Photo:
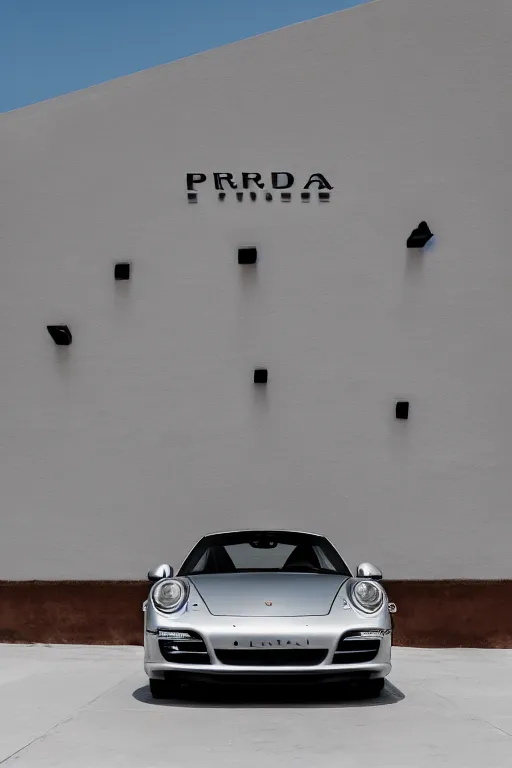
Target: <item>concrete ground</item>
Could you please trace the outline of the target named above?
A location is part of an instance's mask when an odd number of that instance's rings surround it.
[[[190,691],[182,702],[152,701],[142,667],[142,648],[130,647],[36,646],[0,645],[0,765],[21,768],[116,768],[202,768],[321,767],[416,768],[446,766],[453,768],[509,768],[512,764],[512,650],[434,650],[394,649],[394,668],[381,699],[359,702],[322,689],[313,694],[248,690],[225,692],[215,689]]]

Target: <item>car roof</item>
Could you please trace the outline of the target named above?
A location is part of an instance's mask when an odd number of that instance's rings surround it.
[[[207,538],[211,536],[225,535],[237,533],[243,533],[247,532],[256,533],[260,532],[275,533],[294,533],[325,538],[322,534],[306,531],[301,531],[293,529],[267,528],[249,528],[245,529],[234,529],[226,531],[215,531],[204,535],[203,538]]]

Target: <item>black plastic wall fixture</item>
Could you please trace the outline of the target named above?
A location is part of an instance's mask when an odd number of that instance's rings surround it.
[[[408,420],[409,416],[409,401],[398,401],[396,404],[395,415],[396,413],[396,419],[401,420]]]
[[[330,199],[330,193],[328,192],[319,192],[318,195],[319,201],[324,202],[328,202]]]
[[[254,247],[243,247],[238,249],[238,263],[241,265],[252,265],[256,264],[257,260],[257,249]]]
[[[61,346],[67,346],[71,344],[72,340],[72,335],[67,325],[48,325],[47,329],[49,333],[56,345]]]
[[[120,263],[116,263],[114,269],[114,276],[116,281],[125,281],[130,279],[131,264],[127,262],[122,262]]]
[[[254,370],[254,384],[267,384],[268,378],[268,370],[264,368],[258,368]]]
[[[197,203],[198,197],[196,192],[189,192],[187,195],[188,202],[191,203]]]
[[[422,249],[433,236],[433,235],[426,221],[422,221],[411,233],[407,241],[407,248]]]

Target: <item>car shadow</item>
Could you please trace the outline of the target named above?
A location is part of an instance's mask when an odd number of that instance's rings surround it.
[[[281,687],[263,687],[246,685],[242,687],[226,685],[203,685],[197,684],[183,687],[178,699],[153,699],[148,686],[140,687],[131,694],[137,701],[161,707],[228,708],[242,708],[259,707],[263,708],[318,707],[342,708],[357,707],[384,706],[398,703],[406,697],[396,686],[386,680],[385,687],[378,698],[362,698],[349,689],[340,686],[318,685],[285,688]]]

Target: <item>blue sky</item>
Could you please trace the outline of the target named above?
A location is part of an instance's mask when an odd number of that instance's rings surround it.
[[[360,4],[361,0],[0,0],[0,113],[147,68],[267,31]]]

